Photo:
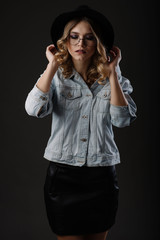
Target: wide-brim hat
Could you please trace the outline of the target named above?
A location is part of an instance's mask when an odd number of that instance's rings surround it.
[[[57,40],[58,40],[62,37],[65,25],[71,20],[75,18],[86,17],[92,20],[92,21],[97,27],[98,31],[98,36],[105,47],[106,49],[106,51],[108,51],[112,48],[114,41],[114,31],[111,23],[110,22],[104,15],[97,11],[93,9],[92,9],[87,5],[81,5],[73,11],[65,12],[57,16],[54,20],[52,24],[50,34],[51,32],[51,38],[53,43],[57,49]],[[97,34],[97,33],[95,30],[96,34]]]

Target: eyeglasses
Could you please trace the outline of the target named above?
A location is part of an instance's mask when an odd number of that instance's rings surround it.
[[[74,34],[70,35],[69,36],[69,41],[71,45],[76,45],[81,41],[79,40],[84,40],[85,45],[90,46],[95,46],[96,44],[96,38],[93,36],[86,36],[83,38],[79,38],[78,35],[72,35]]]

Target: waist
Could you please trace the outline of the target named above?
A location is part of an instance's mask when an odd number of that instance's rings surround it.
[[[80,170],[82,171],[83,168],[84,171],[88,171],[86,170],[91,171],[89,170],[94,171],[103,171],[103,170],[111,172],[115,172],[116,170],[116,169],[115,165],[107,166],[90,166],[92,167],[85,165],[87,164],[80,166],[76,166],[63,163],[56,162],[50,161],[51,166],[52,165],[56,165],[56,166],[61,168]]]

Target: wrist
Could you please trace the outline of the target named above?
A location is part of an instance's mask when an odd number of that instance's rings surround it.
[[[116,79],[118,75],[116,69],[113,69],[110,71],[109,78],[115,78],[116,76]]]
[[[58,63],[54,61],[50,61],[47,66],[52,69],[55,70],[57,70],[59,65]]]

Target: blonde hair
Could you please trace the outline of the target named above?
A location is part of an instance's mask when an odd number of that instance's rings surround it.
[[[108,77],[108,72],[104,67],[104,63],[105,63],[107,59],[106,54],[106,50],[105,48],[98,37],[93,28],[95,28],[96,30],[96,26],[92,27],[93,23],[89,18],[83,17],[84,18],[74,19],[72,20],[67,23],[64,29],[63,35],[57,42],[58,51],[55,55],[56,59],[59,63],[62,70],[62,73],[65,78],[69,78],[72,73],[73,62],[70,54],[68,51],[66,42],[67,42],[69,34],[71,29],[75,26],[81,21],[86,21],[90,24],[91,28],[92,31],[97,41],[97,48],[95,53],[92,57],[92,59],[91,63],[87,72],[87,83],[90,87],[98,78],[98,83],[102,85],[106,83],[101,82]],[[97,27],[97,32],[98,32],[98,28]]]

